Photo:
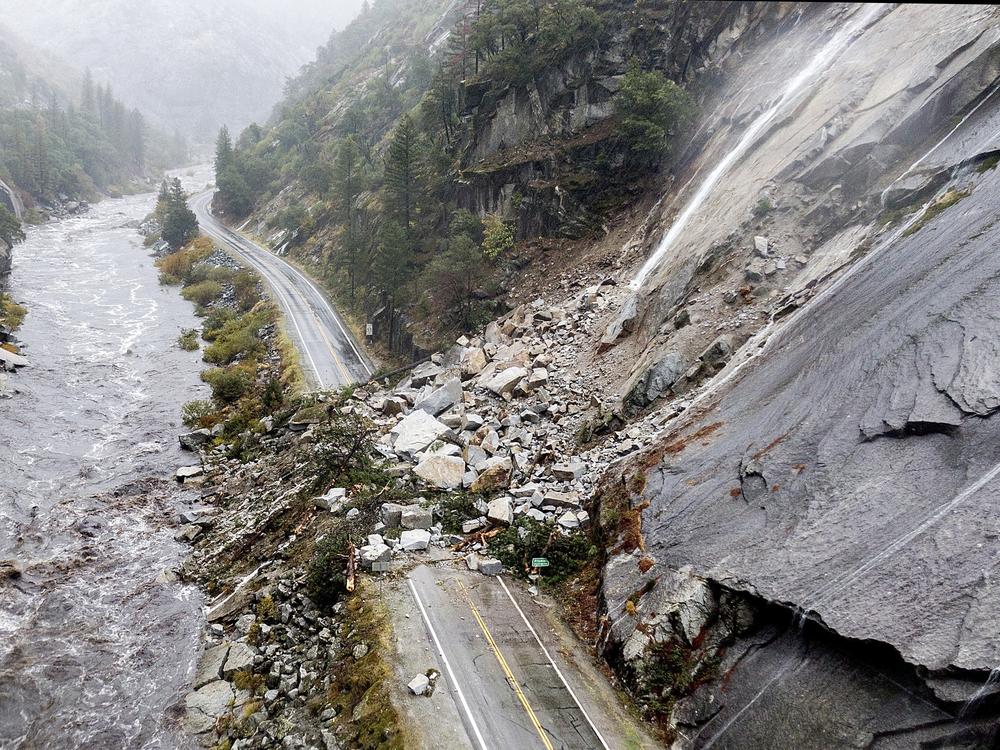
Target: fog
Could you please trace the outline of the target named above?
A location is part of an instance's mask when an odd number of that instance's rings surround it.
[[[56,57],[79,72],[90,68],[97,83],[108,84],[130,105],[139,107],[151,122],[167,130],[176,129],[196,140],[208,140],[223,122],[236,131],[252,121],[264,121],[281,96],[285,79],[314,57],[317,46],[324,44],[334,30],[344,27],[359,11],[364,0],[112,0],[5,0],[0,6],[0,24],[14,32],[23,42]]]

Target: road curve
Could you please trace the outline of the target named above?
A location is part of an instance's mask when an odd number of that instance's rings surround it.
[[[285,318],[287,332],[299,350],[304,372],[313,385],[322,390],[367,381],[374,371],[368,359],[357,344],[333,307],[314,282],[288,262],[226,227],[211,212],[212,190],[191,197],[189,203],[198,219],[202,231],[223,245],[249,266],[259,273],[269,287]]]

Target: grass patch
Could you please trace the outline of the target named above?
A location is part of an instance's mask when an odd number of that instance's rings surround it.
[[[971,191],[967,190],[960,191],[954,189],[950,189],[933,204],[926,209],[921,217],[903,233],[902,237],[908,237],[914,235],[935,218],[946,210],[970,195]]]
[[[12,332],[17,330],[22,324],[27,314],[27,308],[15,302],[6,294],[0,292],[0,321],[7,330]]]
[[[979,175],[995,168],[1000,162],[1000,152],[992,154],[977,164],[975,170]]]
[[[178,346],[185,351],[194,351],[199,349],[198,331],[195,329],[184,329],[178,339]]]
[[[363,581],[357,592],[346,601],[345,612],[348,628],[354,632],[353,644],[364,642],[368,647],[368,653],[358,661],[348,655],[332,676],[329,700],[338,713],[351,720],[345,727],[354,735],[348,745],[366,750],[402,750],[406,745],[398,713],[390,700],[389,687],[396,678],[389,664],[393,646],[391,624],[381,599],[368,582]]]

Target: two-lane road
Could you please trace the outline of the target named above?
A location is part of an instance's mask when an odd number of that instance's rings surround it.
[[[443,747],[471,750],[501,750],[507,748],[547,750],[641,750],[655,745],[622,709],[603,677],[585,665],[586,659],[572,642],[556,635],[542,609],[515,584],[443,564],[416,566],[394,588],[389,600],[397,649],[397,665],[401,685],[430,666],[440,672],[440,682],[430,700],[418,700],[405,692],[397,697],[413,736],[407,738],[415,750]]]
[[[367,380],[373,373],[373,367],[332,306],[313,281],[291,264],[226,227],[211,212],[212,190],[194,196],[189,203],[197,217],[202,231],[230,250],[241,260],[260,274],[270,289],[285,318],[287,331],[299,350],[304,372],[314,386],[320,389],[329,389]]]

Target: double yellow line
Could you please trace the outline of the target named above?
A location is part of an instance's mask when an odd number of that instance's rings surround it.
[[[519,683],[515,678],[507,662],[496,643],[489,629],[471,598],[468,591],[463,583],[459,581],[459,585],[468,604],[488,643],[508,681],[525,710],[532,724],[539,735],[546,750],[555,750],[549,738],[528,701]]]

